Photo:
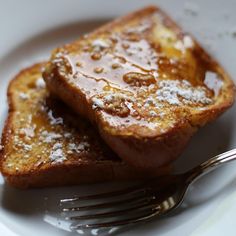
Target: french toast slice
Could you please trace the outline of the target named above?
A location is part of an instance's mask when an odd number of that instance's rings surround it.
[[[125,16],[111,22],[72,43],[54,50],[43,76],[50,91],[58,96],[69,105],[78,113],[87,118],[99,129],[100,134],[107,144],[123,159],[128,163],[139,168],[151,170],[169,163],[177,158],[181,153],[192,135],[202,126],[216,118],[234,103],[235,87],[229,76],[218,63],[209,56],[190,35],[183,32],[166,14],[156,7],[151,6]]]
[[[54,186],[86,183],[94,183],[104,181],[138,179],[152,177],[159,175],[166,174],[171,170],[170,166],[162,168],[151,174],[131,167],[126,164],[112,152],[99,136],[95,129],[86,121],[78,117],[60,101],[51,97],[45,87],[45,84],[41,76],[41,71],[45,63],[40,63],[21,71],[9,85],[8,91],[9,113],[2,136],[2,148],[0,152],[0,169],[7,182],[13,186],[21,188]]]

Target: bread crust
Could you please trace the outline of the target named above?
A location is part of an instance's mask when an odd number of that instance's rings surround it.
[[[82,38],[75,42],[58,49],[53,52],[51,60],[44,74],[44,78],[50,91],[57,95],[69,105],[78,113],[87,118],[97,127],[102,137],[109,146],[123,159],[129,164],[141,169],[154,169],[167,164],[176,159],[181,153],[192,135],[201,127],[214,120],[233,104],[235,95],[235,87],[233,82],[230,77],[218,63],[203,50],[197,42],[193,39],[194,49],[191,54],[196,60],[197,66],[201,66],[207,71],[213,72],[220,77],[222,82],[219,95],[214,95],[214,103],[202,107],[205,109],[196,109],[197,105],[193,105],[188,110],[180,109],[180,114],[173,117],[176,122],[169,126],[162,132],[159,128],[151,130],[143,128],[142,125],[134,125],[131,120],[131,125],[124,128],[110,124],[104,117],[104,113],[94,110],[91,103],[91,98],[86,92],[80,79],[72,72],[72,76],[76,77],[76,82],[72,83],[73,78],[67,78],[68,73],[66,72],[64,77],[59,70],[66,64],[63,62],[57,66],[53,62],[59,52],[65,53],[65,58],[69,58],[69,63],[73,64],[71,55],[78,53],[76,58],[80,58],[81,49],[87,41],[101,37],[102,34],[106,34],[114,31],[117,26],[121,28],[137,18],[138,20],[152,15],[157,14],[161,17],[163,25],[176,35],[177,39],[183,39],[184,33],[178,25],[172,20],[161,10],[154,6],[150,6],[113,21],[96,30],[84,38]],[[97,84],[91,82],[91,89]],[[186,111],[188,115],[180,115],[185,112]],[[204,81],[201,86],[206,86]],[[72,70],[76,70],[73,65]],[[201,70],[196,67],[196,71]],[[193,79],[192,84],[196,83]],[[185,60],[188,60],[188,55]],[[83,69],[78,69],[77,72]],[[176,79],[181,82],[181,79]]]

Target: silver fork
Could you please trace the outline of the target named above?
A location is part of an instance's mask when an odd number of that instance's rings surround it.
[[[232,161],[236,159],[236,149],[218,155],[204,162],[198,166],[185,173],[176,175],[170,175],[151,180],[145,183],[134,186],[121,190],[98,194],[65,199],[61,199],[62,210],[66,216],[66,219],[72,221],[71,228],[75,230],[94,228],[94,229],[115,227],[128,225],[147,221],[154,217],[163,215],[177,208],[182,202],[186,192],[189,187],[195,180],[224,163]],[[93,201],[102,200],[103,202],[95,204],[90,204],[79,206],[75,206],[76,203],[84,201]],[[114,218],[113,220],[91,223],[84,223],[82,221],[96,219]],[[101,210],[102,208],[103,212],[91,213],[91,210]],[[116,217],[120,217],[118,219],[114,219]]]

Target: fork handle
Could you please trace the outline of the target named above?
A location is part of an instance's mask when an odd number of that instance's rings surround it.
[[[194,181],[204,175],[215,169],[225,163],[227,163],[236,160],[236,149],[231,149],[233,150],[228,151],[213,157],[208,160],[204,162],[198,166],[192,169],[186,173],[187,177],[187,181],[190,183]]]

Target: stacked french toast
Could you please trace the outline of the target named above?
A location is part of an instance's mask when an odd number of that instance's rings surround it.
[[[233,104],[235,95],[235,86],[229,76],[219,64],[203,50],[193,37],[186,33],[178,26],[159,8],[150,6],[115,20],[81,37],[76,41],[55,49],[48,61],[37,64],[23,70],[10,82],[8,89],[9,112],[3,132],[0,156],[0,167],[3,175],[8,183],[19,188],[41,187],[102,182],[114,180],[126,180],[150,178],[170,173],[172,163],[180,156],[191,137],[199,128],[214,120]]]

